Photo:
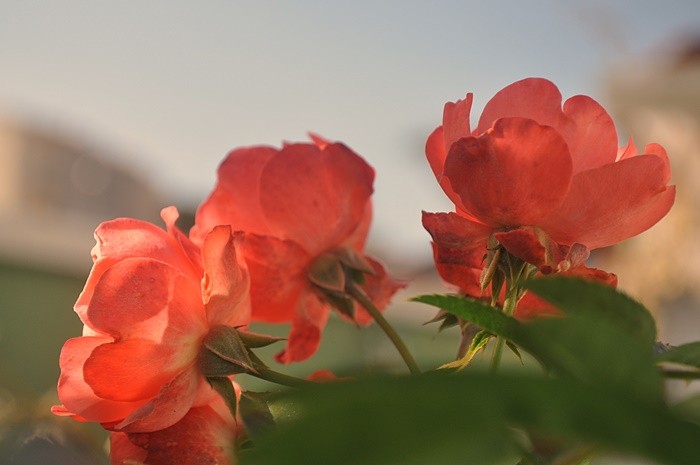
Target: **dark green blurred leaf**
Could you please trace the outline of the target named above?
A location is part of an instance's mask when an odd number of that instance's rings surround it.
[[[521,364],[524,364],[524,362],[521,354],[520,351],[516,345],[509,341],[507,341],[506,344],[507,346],[519,360]]]
[[[674,363],[696,368],[700,368],[700,342],[694,342],[675,347],[663,353],[659,354],[656,358],[657,361]]]
[[[686,399],[679,403],[672,406],[671,409],[680,416],[700,425],[700,395],[697,395]]]
[[[524,324],[480,302],[453,295],[444,296],[434,295],[419,296],[413,300],[436,306],[478,325],[490,332],[503,337],[529,353],[555,374],[611,388],[617,391],[647,399],[659,398],[662,384],[661,378],[653,364],[651,346],[648,337],[640,338],[639,332],[629,331],[630,324],[624,323],[621,317],[601,317],[602,313],[596,305],[589,306],[582,291],[591,290],[594,302],[599,302],[605,296],[613,295],[612,300],[619,303],[621,298],[628,306],[620,312],[638,316],[636,320],[631,317],[627,320],[639,322],[631,327],[642,327],[649,314],[642,307],[607,287],[597,285],[591,288],[588,283],[580,280],[547,279],[533,282],[543,294],[558,295],[558,287],[562,286],[578,296],[578,304],[567,304],[567,310],[575,307],[566,318],[543,318]],[[605,314],[614,313],[609,308]],[[561,296],[560,301],[568,300]]]
[[[598,283],[585,280],[567,277],[550,277],[526,281],[525,287],[562,310],[568,315],[590,315],[613,322],[617,327],[628,332],[651,348],[655,342],[656,330],[654,319],[644,306],[622,293],[608,286]]]
[[[526,325],[521,338],[524,342],[520,346],[532,353],[556,374],[593,385],[600,386],[613,392],[651,402],[661,402],[662,379],[654,364],[652,354],[647,345],[607,320],[598,319],[595,315],[576,314],[565,318],[551,318],[536,320]]]
[[[683,420],[658,403],[647,403],[571,380],[476,373],[452,375],[432,375],[414,377],[372,379],[312,386],[289,395],[288,401],[296,403],[302,413],[298,419],[260,438],[254,450],[243,453],[240,458],[243,464],[267,465],[297,463],[346,465],[353,464],[475,464],[484,465],[517,462],[518,444],[511,427],[522,428],[558,440],[588,441],[614,452],[634,455],[671,465],[697,465],[700,454],[700,427]]]
[[[256,437],[260,434],[273,428],[275,424],[274,419],[267,402],[269,394],[244,391],[241,395],[239,405],[240,415],[245,426],[249,436]]]

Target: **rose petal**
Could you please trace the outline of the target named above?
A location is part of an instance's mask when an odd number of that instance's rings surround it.
[[[179,213],[174,206],[169,206],[161,210],[161,217],[166,225],[167,232],[175,239],[192,263],[193,267],[197,270],[201,270],[202,268],[200,249],[176,226],[176,222],[179,217]]]
[[[160,392],[156,397],[132,412],[121,422],[115,426],[115,429],[126,432],[150,432],[164,429],[173,425],[185,416],[192,405],[200,383],[205,383],[204,379],[198,372],[196,368],[192,366],[184,371],[162,387]]]
[[[322,150],[327,146],[332,143],[321,136],[317,134],[310,132],[308,134],[310,138],[317,147]]]
[[[365,207],[372,192],[374,172],[360,157],[341,144],[335,143],[327,146],[322,151],[312,144],[292,144],[286,146],[268,162],[261,176],[260,202],[272,234],[278,237],[292,240],[301,245],[310,255],[315,256],[344,242],[357,227],[365,213]]]
[[[326,324],[329,313],[329,309],[327,305],[320,301],[314,293],[310,292],[305,292],[300,300],[295,314],[285,350],[277,354],[275,358],[278,362],[286,364],[305,360],[315,353],[319,347],[322,331]]]
[[[572,164],[566,143],[552,128],[540,125],[531,120],[520,118],[504,118],[497,121],[491,130],[478,138],[471,137],[463,138],[452,146],[446,160],[444,174],[450,181],[453,190],[459,195],[466,210],[483,222],[497,228],[522,226],[535,224],[560,204],[566,195],[571,181]]]
[[[656,155],[641,155],[578,174],[574,176],[569,194],[559,208],[541,222],[541,226],[553,240],[563,244],[580,243],[591,249],[609,246],[636,235],[648,229],[661,219],[671,209],[675,196],[675,188],[665,186],[668,176],[666,160]]]
[[[64,407],[61,414],[78,415],[86,420],[103,423],[118,421],[124,418],[131,411],[143,402],[120,402],[101,398],[97,396],[83,378],[83,365],[95,348],[106,343],[112,342],[112,338],[100,337],[78,337],[67,340],[62,349],[59,362],[61,371],[58,383],[58,396]]]
[[[456,213],[436,213],[422,212],[422,223],[424,227],[430,234],[434,241],[442,246],[454,248],[461,247],[469,247],[471,243],[480,242],[485,242],[486,238],[490,235],[492,229],[488,226],[465,217]]]
[[[541,125],[552,127],[560,134],[568,145],[573,164],[573,173],[601,166],[614,161],[617,153],[617,136],[613,121],[605,110],[594,100],[585,96],[575,96],[566,101],[562,111],[562,97],[556,86],[550,81],[539,78],[527,78],[509,85],[497,93],[485,106],[475,133],[480,134],[488,130],[498,119],[506,117],[522,117],[534,120]]]
[[[187,334],[191,337],[196,337],[205,332],[203,307],[201,301],[201,293],[197,281],[193,282],[190,278],[168,264],[148,258],[128,258],[117,263],[104,273],[95,287],[86,315],[92,327],[104,333],[120,338],[135,336],[161,342],[166,332]]]
[[[178,242],[165,231],[148,222],[125,218],[122,218],[100,224],[95,232],[96,244],[92,250],[94,264],[84,288],[75,304],[74,309],[84,323],[86,323],[87,304],[91,301],[95,286],[104,272],[116,263],[127,258],[138,257],[150,258],[167,263],[184,273],[188,274],[197,280],[201,278],[201,270],[193,268],[193,264]]]
[[[448,152],[452,144],[464,137],[471,135],[470,122],[470,114],[473,101],[473,93],[468,93],[464,99],[453,102],[449,102],[445,104],[443,111],[444,145]]]
[[[486,242],[484,241],[471,243],[470,247],[451,247],[439,244],[435,242],[432,243],[434,259],[438,273],[444,281],[457,287],[463,294],[477,298],[490,296],[488,289],[482,292],[480,284],[481,275],[484,265],[484,256],[486,252]]]
[[[638,155],[638,150],[632,138],[630,137],[627,145],[618,149],[617,160],[621,160],[629,158]]]
[[[201,244],[209,231],[218,225],[231,225],[234,230],[240,230],[260,234],[267,234],[269,230],[265,217],[260,208],[259,198],[260,194],[260,176],[268,161],[276,154],[277,150],[271,147],[258,146],[236,149],[229,153],[218,169],[218,181],[216,187],[209,197],[198,209],[195,216],[195,224],[190,233],[191,239],[196,243]]]
[[[110,460],[112,465],[144,464],[147,457],[147,450],[137,446],[130,441],[126,433],[111,432],[110,435]]]
[[[146,452],[146,457],[131,447],[118,442],[116,452],[111,454],[112,463],[115,463],[115,456],[123,461],[128,459],[141,460],[147,465],[170,465],[174,464],[183,465],[224,464],[233,463],[233,450],[237,433],[235,423],[223,419],[220,414],[208,406],[191,409],[184,418],[172,426],[165,429],[148,433],[128,433],[127,437],[130,442],[139,449]],[[112,444],[114,448],[115,441],[122,441],[123,437],[112,437]]]
[[[230,226],[217,226],[206,236],[202,249],[202,254],[205,271],[202,283],[202,296],[210,325],[224,324],[235,326],[247,324],[250,318],[250,304],[249,300],[250,278],[247,271],[238,259],[236,248]]]
[[[447,150],[445,144],[444,130],[442,126],[438,126],[428,137],[425,148],[426,157],[437,180],[441,182],[443,174],[445,159],[447,155]]]
[[[311,260],[310,256],[296,243],[271,237],[252,234],[241,234],[240,250],[247,264],[251,282],[250,295],[251,293],[252,317],[253,321],[280,322],[290,321],[294,316],[299,298],[308,285],[306,270]]]
[[[511,231],[495,233],[494,236],[508,252],[521,259],[538,267],[542,266],[546,260],[546,252],[545,248],[540,242],[535,232],[530,229],[520,229],[511,230]]]
[[[106,343],[95,347],[91,354],[84,363],[83,372],[85,381],[99,398],[123,402],[144,400],[153,397],[188,365],[194,363],[198,349],[188,350],[184,347],[170,347],[147,340],[134,338],[112,343]]]
[[[474,134],[479,135],[487,131],[499,119],[507,117],[521,117],[531,119],[540,124],[556,128],[561,127],[563,118],[562,107],[562,96],[558,89],[551,81],[540,78],[527,78],[511,84],[496,93],[485,106]]]
[[[617,147],[618,137],[612,119],[602,106],[589,97],[580,95],[570,98],[565,102],[563,111],[566,117],[565,122],[562,126],[555,126],[566,142],[570,150],[573,163],[573,174],[586,170],[596,168],[615,161],[617,156]]]
[[[450,200],[456,205],[457,209],[464,209],[461,199],[454,191],[449,180],[444,175],[444,166],[447,153],[445,146],[443,128],[441,125],[428,137],[425,148],[426,156],[436,178],[441,187]]]

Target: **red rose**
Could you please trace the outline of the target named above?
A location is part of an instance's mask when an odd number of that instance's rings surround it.
[[[469,119],[472,97],[445,105],[443,123],[428,137],[426,155],[441,186],[455,205],[455,213],[423,213],[423,224],[433,238],[436,263],[443,278],[471,295],[480,295],[480,276],[489,236],[513,255],[535,265],[545,272],[564,271],[582,266],[592,249],[609,246],[643,232],[658,221],[668,212],[674,201],[675,187],[669,186],[670,166],[664,148],[650,143],[640,155],[632,143],[618,150],[615,127],[610,117],[598,103],[586,96],[574,96],[561,105],[561,96],[555,85],[544,79],[530,78],[515,83],[498,92],[487,104],[475,129],[471,129]],[[583,275],[598,275],[584,270]]]
[[[85,286],[75,305],[75,310],[84,324],[83,336],[68,340],[62,349],[60,359],[61,373],[58,385],[59,400],[64,404],[53,408],[54,413],[102,423],[108,429],[130,432],[151,432],[169,427],[183,418],[190,408],[208,404],[216,394],[198,368],[197,359],[203,339],[212,327],[219,325],[239,326],[248,324],[250,311],[248,295],[249,281],[247,271],[239,262],[232,233],[227,225],[215,228],[202,240],[201,250],[176,228],[177,211],[171,207],[163,210],[162,216],[167,226],[167,232],[149,223],[125,218],[102,223],[95,232],[97,243],[92,252],[94,264]]]
[[[343,144],[327,142],[314,135],[314,143],[285,144],[281,149],[261,146],[234,149],[219,167],[217,186],[197,211],[195,224],[189,236],[197,243],[201,243],[206,233],[218,224],[228,224],[243,237],[241,249],[250,271],[251,281],[252,320],[269,322],[292,322],[287,348],[277,356],[278,361],[285,363],[307,359],[316,351],[329,313],[329,302],[310,279],[310,268],[326,255],[349,251],[363,259],[374,273],[366,276],[365,291],[379,308],[383,308],[400,285],[388,277],[382,265],[365,255],[363,251],[371,219],[371,199],[374,171],[366,162]],[[354,321],[366,325],[372,318],[359,307],[354,310]]]
[[[110,433],[110,457],[112,465],[125,465],[137,463],[147,465],[173,465],[228,464],[233,462],[235,441],[239,431],[238,426],[221,398],[216,396],[210,404],[194,407],[188,411],[186,415],[175,424],[164,429],[152,432],[132,433],[114,432]]]

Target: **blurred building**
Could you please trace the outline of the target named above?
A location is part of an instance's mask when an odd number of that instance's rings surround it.
[[[47,132],[10,121],[0,121],[0,260],[30,266],[76,272],[86,271],[91,264],[89,252],[94,242],[92,232],[99,222],[119,216],[128,216],[157,221],[159,210],[163,205],[155,192],[142,177],[109,161],[98,149],[64,135]]]
[[[677,188],[676,201],[670,213],[650,230],[613,248],[603,255],[604,267],[617,273],[620,278],[620,287],[649,306],[663,311],[660,316],[662,336],[675,343],[700,339],[700,203],[700,36],[675,40],[645,56],[620,64],[608,81],[608,106],[620,129],[634,136],[634,140],[640,151],[647,143],[656,142],[664,146],[669,155],[672,167],[672,182]]]
[[[92,263],[90,252],[95,243],[93,231],[100,222],[122,215],[159,222],[159,211],[165,205],[145,178],[110,161],[115,158],[92,145],[71,137],[12,121],[0,121],[0,463],[47,463],[35,455],[43,450],[48,454],[73,454],[70,460],[57,459],[53,463],[102,463],[97,460],[78,460],[78,450],[47,450],[63,427],[49,412],[49,407],[57,402],[55,388],[59,373],[58,360],[61,347],[68,338],[80,335],[82,325],[72,309]],[[29,450],[23,446],[33,438],[39,438]]]

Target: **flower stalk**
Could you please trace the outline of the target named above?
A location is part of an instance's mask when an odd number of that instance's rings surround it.
[[[361,289],[351,282],[346,286],[346,290],[350,296],[367,310],[394,345],[407,366],[412,375],[416,375],[421,374],[421,371],[402,339],[388,321],[387,321],[379,310]]]

